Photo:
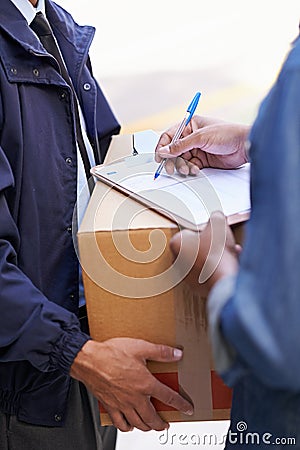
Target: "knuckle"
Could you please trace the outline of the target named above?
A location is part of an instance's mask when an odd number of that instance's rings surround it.
[[[110,415],[113,426],[123,432],[127,432],[131,430],[131,427],[122,417],[112,414]]]
[[[170,153],[177,155],[182,153],[182,148],[181,141],[179,140],[174,142],[170,145]]]
[[[157,380],[151,372],[147,369],[146,368],[144,373],[142,377],[136,385],[134,389],[133,394],[129,400],[128,398],[128,403],[134,408],[139,407],[141,406],[141,402],[143,403],[145,399],[153,394]]]
[[[165,169],[168,174],[171,175],[174,173],[174,162],[170,159],[168,159],[165,165]]]
[[[144,419],[145,423],[153,430],[159,431],[163,430],[166,426],[165,422],[161,419],[157,412],[154,411],[151,416],[146,417],[145,415]]]
[[[152,429],[151,426],[146,425],[141,422],[139,425],[136,425],[136,428],[140,429],[142,431],[146,432],[151,430]]]
[[[147,425],[150,427],[148,428],[156,431],[161,431],[165,429],[166,425],[160,418],[157,418],[157,420],[153,419],[154,420],[147,421]]]
[[[221,210],[217,210],[213,212],[211,216],[211,222],[213,227],[217,228],[218,231],[221,227],[221,229],[225,231],[223,232],[226,233],[226,218]]]
[[[156,379],[152,374],[144,383],[143,390],[144,395],[149,396],[153,395],[153,394],[155,390],[157,380]]]
[[[166,386],[166,388],[164,392],[163,401],[162,399],[163,403],[164,403],[177,409],[181,409],[186,402],[186,400],[182,397],[181,397],[179,393],[170,388]]]
[[[156,431],[162,431],[166,429],[166,424],[167,423],[163,422],[162,423],[157,425],[153,425],[153,429]]]
[[[175,405],[176,401],[176,396],[172,392],[168,392],[165,397],[165,403],[169,405],[170,406],[171,406]]]
[[[126,425],[122,423],[120,424],[117,422],[112,421],[113,426],[123,432],[128,432],[132,429],[131,428],[129,425]]]
[[[151,428],[149,426],[146,422],[143,415],[137,414],[139,413],[134,412],[134,414],[131,414],[129,419],[128,417],[128,419],[132,425],[134,427],[142,431],[150,431]]]
[[[156,421],[156,417],[157,413],[151,411],[150,409],[150,412],[148,407],[146,411],[145,410],[142,416],[143,420],[149,427],[153,428],[153,426],[155,426],[157,419]]]
[[[139,411],[139,415],[140,415],[143,421],[148,427],[150,431],[150,429],[158,431],[163,430],[166,426],[165,422],[162,420],[154,408],[153,405],[149,399],[148,399],[146,403],[144,404],[142,409]]]
[[[158,347],[159,353],[162,359],[169,359],[171,356],[171,350],[168,346],[164,345],[159,345],[159,349]]]

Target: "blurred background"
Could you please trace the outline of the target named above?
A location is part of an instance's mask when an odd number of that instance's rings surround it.
[[[96,33],[91,49],[94,72],[122,126],[122,132],[126,133],[146,129],[162,130],[181,119],[186,108],[196,91],[202,91],[202,96],[196,113],[250,124],[255,117],[260,102],[275,79],[291,43],[297,37],[300,15],[299,0],[211,0],[204,2],[200,0],[181,1],[177,0],[153,0],[146,2],[135,0],[122,0],[89,2],[82,0],[55,0],[72,13],[78,24],[90,24],[96,26]],[[179,433],[196,433],[203,438],[204,434],[215,436],[205,445],[198,446],[202,449],[224,449],[223,437],[228,427],[228,421],[171,425],[170,433],[175,433],[177,438],[163,445],[158,438],[158,433],[142,433],[137,431],[118,434],[117,450],[155,450],[164,448],[176,450],[183,447],[178,440]],[[195,448],[191,443],[184,448]]]
[[[184,110],[196,91],[202,91],[202,96],[197,113],[248,123],[254,118],[260,101],[276,76],[291,42],[297,36],[300,12],[299,0],[243,0],[211,0],[204,2],[200,0],[181,1],[177,0],[153,0],[149,2],[134,0],[122,0],[90,2],[79,0],[57,0],[61,5],[72,13],[79,24],[93,24],[97,30],[91,50],[94,72],[113,107],[116,114],[123,127],[123,133],[150,128],[162,130],[181,119]]]

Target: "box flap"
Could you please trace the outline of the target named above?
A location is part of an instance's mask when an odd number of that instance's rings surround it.
[[[101,182],[97,182],[78,233],[83,233],[99,231],[138,229],[173,228],[176,228],[176,224],[159,214],[147,208],[141,204],[110,187]]]

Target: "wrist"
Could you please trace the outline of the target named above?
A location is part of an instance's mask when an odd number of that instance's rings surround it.
[[[216,285],[219,281],[223,280],[226,278],[230,278],[235,276],[236,274],[236,272],[222,272],[217,270],[219,269],[216,269],[216,270],[212,275],[207,281],[207,284],[208,296],[212,290]]]
[[[207,281],[206,284],[208,295],[217,283],[223,279],[228,278],[234,278],[237,274],[239,266],[238,261],[237,255],[230,252],[227,252],[226,256],[222,259],[216,268],[213,272],[211,276]]]
[[[249,161],[249,151],[250,143],[248,139],[251,127],[246,125],[241,125],[241,130],[240,132],[242,145],[241,148],[242,156],[244,163],[250,162]]]
[[[99,346],[101,347],[102,344],[98,342],[92,340],[88,340],[82,347],[76,356],[71,366],[70,371],[70,376],[82,382],[82,374],[88,372],[93,366],[93,357],[99,350]]]

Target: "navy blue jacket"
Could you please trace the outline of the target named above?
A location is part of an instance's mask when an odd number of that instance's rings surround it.
[[[70,380],[68,373],[74,357],[89,337],[82,332],[76,315],[78,311],[78,262],[72,240],[72,217],[77,195],[77,154],[74,127],[73,105],[70,90],[59,73],[55,60],[47,54],[21,14],[9,0],[1,0],[0,5],[0,411],[17,414],[19,419],[33,424],[60,425],[64,423],[65,409]],[[60,7],[48,0],[46,4],[47,14],[61,49],[78,96],[87,126],[87,133],[99,163],[104,156],[112,134],[119,132],[119,126],[102,92],[92,76],[87,53],[94,34],[94,28],[75,24],[71,16]]]

